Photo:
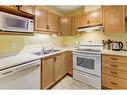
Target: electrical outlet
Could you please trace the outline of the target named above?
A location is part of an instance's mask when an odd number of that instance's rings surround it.
[[[10,48],[16,48],[16,43],[13,41],[11,41],[10,46]]]

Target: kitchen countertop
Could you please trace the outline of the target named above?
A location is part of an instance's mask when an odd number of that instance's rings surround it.
[[[127,56],[127,51],[119,51],[107,50],[102,50],[101,53],[103,54],[114,55],[123,56]]]
[[[22,54],[18,54],[14,56],[6,57],[0,59],[0,70],[8,67],[16,65],[27,62],[34,60],[39,59],[39,57],[35,55],[29,53],[26,53]]]
[[[7,57],[4,57],[0,59],[0,70],[5,68],[17,65],[22,63],[29,62],[30,61],[39,59],[54,55],[58,53],[61,53],[66,51],[69,49],[63,49],[57,52],[52,53],[39,56],[32,53],[34,53],[36,51],[32,52],[27,53],[29,52],[25,53],[19,53],[19,54]],[[37,50],[36,52],[38,52]]]
[[[0,69],[6,68],[12,66],[27,62],[34,60],[40,59],[43,58],[54,55],[60,53],[64,52],[70,50],[68,51],[72,51],[75,49],[73,48],[58,48],[56,49],[61,50],[53,53],[42,55],[41,56],[33,54],[34,53],[39,51],[32,51],[24,53],[19,53],[19,54],[7,57],[4,57],[0,59]],[[125,51],[120,51],[106,50],[102,50],[101,53],[103,54],[114,55],[123,56],[127,56],[127,52]]]

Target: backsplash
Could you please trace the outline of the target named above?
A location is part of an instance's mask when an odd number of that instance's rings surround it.
[[[42,45],[48,46],[52,45],[57,46],[61,46],[63,42],[62,37],[57,37],[46,34],[35,34],[34,36],[30,36],[14,35],[1,35],[0,38],[0,55],[2,54],[14,52],[21,52],[25,47],[26,46],[30,45],[34,45],[38,44],[44,46]]]
[[[79,41],[82,43],[84,42],[91,41],[100,41],[109,39],[118,41],[122,41],[124,44],[124,49],[127,49],[127,33],[113,33],[97,32],[93,32],[87,33],[89,32],[83,32],[85,33],[81,33],[81,35],[77,36],[60,37],[53,36],[46,34],[36,34],[33,36],[29,36],[13,35],[14,36],[10,35],[1,35],[0,38],[0,44],[1,42],[0,50],[0,54],[2,54],[14,52],[20,52],[24,50],[26,46],[33,45],[55,46],[61,47],[59,46],[68,47],[74,47],[76,42]],[[11,45],[12,42],[12,47]]]
[[[63,43],[64,41],[63,46],[68,47],[76,46],[75,45],[75,43],[78,41],[82,42],[81,43],[89,41],[100,41],[109,39],[117,41],[122,41],[124,45],[124,48],[127,49],[127,33],[126,32],[124,33],[112,33],[98,32],[83,32],[83,34],[82,32],[80,36],[66,37],[64,37],[63,41],[64,39]]]

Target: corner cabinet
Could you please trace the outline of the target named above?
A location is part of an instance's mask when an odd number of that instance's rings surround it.
[[[103,9],[103,20],[104,32],[125,32],[125,7],[123,6],[104,6],[102,7]]]
[[[71,17],[69,16],[63,16],[65,17],[61,17],[60,21],[61,25],[61,29],[60,27],[61,32],[61,36],[71,36]]]

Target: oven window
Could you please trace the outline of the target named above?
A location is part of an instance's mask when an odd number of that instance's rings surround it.
[[[94,59],[90,59],[86,58],[77,57],[77,65],[81,67],[89,69],[94,70]]]

